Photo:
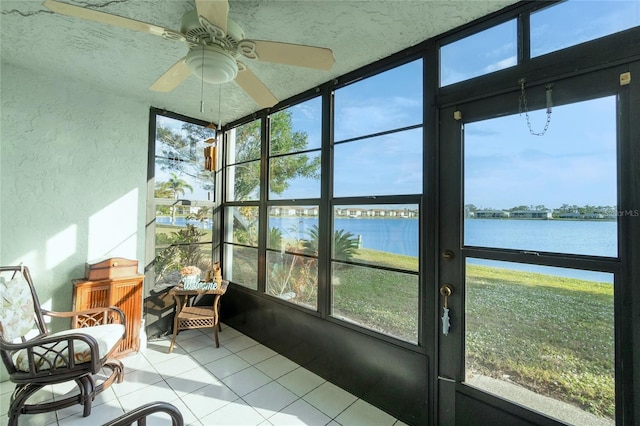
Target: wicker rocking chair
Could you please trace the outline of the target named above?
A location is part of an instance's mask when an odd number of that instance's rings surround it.
[[[83,416],[90,416],[92,402],[97,394],[107,388],[115,381],[122,382],[124,371],[122,363],[111,356],[125,337],[125,315],[117,308],[97,308],[73,312],[52,312],[41,309],[28,268],[20,266],[0,266],[0,355],[9,374],[9,378],[16,386],[10,400],[8,415],[8,426],[16,426],[20,414],[34,414],[57,410],[77,404],[83,405]],[[55,401],[27,404],[27,400],[45,386],[74,381],[78,388],[77,394]],[[45,326],[44,315],[61,318],[70,318],[72,329],[50,334]],[[95,380],[100,371],[103,380]]]

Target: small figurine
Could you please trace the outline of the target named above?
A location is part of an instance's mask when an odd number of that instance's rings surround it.
[[[222,277],[221,273],[220,262],[215,262],[213,272],[214,270],[214,276],[213,278],[218,284],[219,287],[222,281]]]

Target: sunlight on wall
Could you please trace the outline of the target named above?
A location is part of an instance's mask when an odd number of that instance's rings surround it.
[[[136,259],[137,237],[138,195],[138,189],[136,188],[93,215],[89,219],[89,226],[87,238],[88,244],[88,260],[92,260],[105,257],[123,257]]]
[[[77,233],[78,235],[77,225],[74,224],[50,238],[46,242],[45,264],[47,271],[57,266],[77,252]]]
[[[38,254],[37,250],[32,250],[25,253],[25,254],[12,259],[5,265],[19,265],[22,261],[22,265],[30,267],[33,265],[38,264]]]

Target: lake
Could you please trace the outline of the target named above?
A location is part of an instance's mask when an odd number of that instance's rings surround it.
[[[465,245],[482,247],[503,248],[531,251],[550,252],[613,257],[617,257],[617,222],[613,221],[541,220],[511,219],[466,219],[464,223],[465,231]],[[417,218],[396,219],[372,218],[339,218],[334,220],[336,230],[342,229],[356,236],[361,236],[362,248],[418,257],[418,234],[419,230]],[[285,238],[306,238],[306,232],[317,222],[317,218],[270,217],[269,226],[281,229]],[[508,263],[514,269],[576,277],[597,281],[612,282],[612,274],[587,271],[579,271],[530,265]],[[500,263],[478,259],[468,259],[469,263],[505,267],[504,261]]]

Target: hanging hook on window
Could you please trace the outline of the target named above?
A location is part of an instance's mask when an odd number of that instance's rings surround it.
[[[525,87],[526,80],[527,79],[523,78],[519,80],[521,91],[519,99],[519,108],[520,114],[525,113],[525,115],[530,134],[536,136],[544,136],[548,129],[550,124],[553,104],[552,95],[552,90],[553,84],[546,85],[546,113],[547,117],[546,122],[544,128],[541,132],[535,132],[532,127],[528,112],[527,100],[526,96]]]

